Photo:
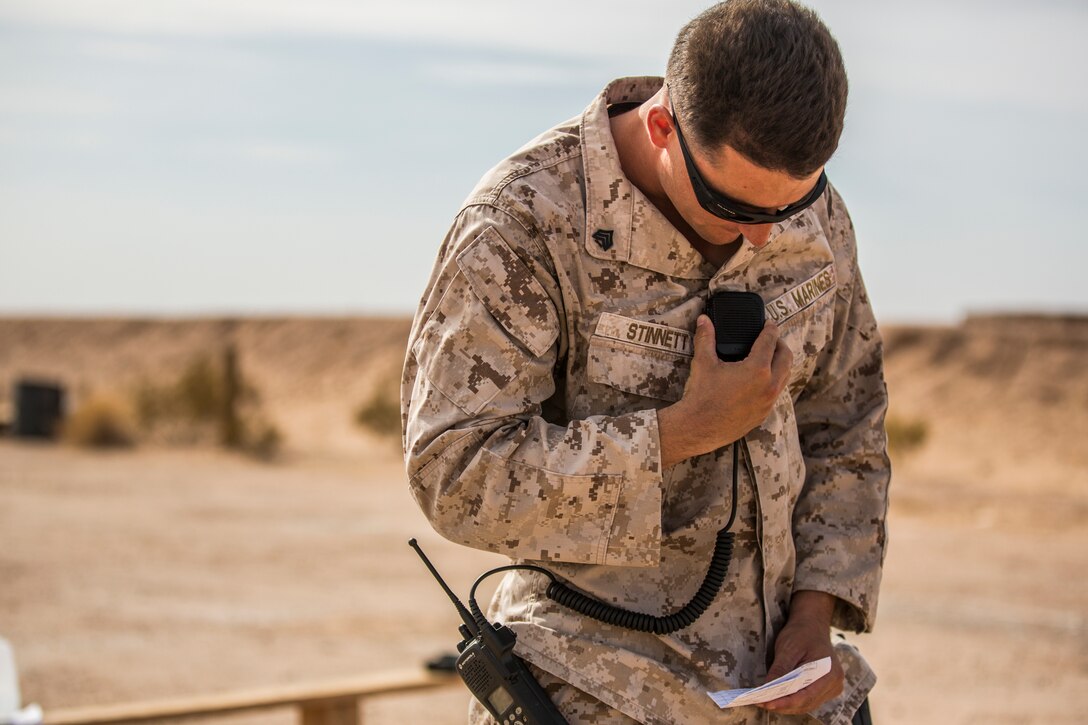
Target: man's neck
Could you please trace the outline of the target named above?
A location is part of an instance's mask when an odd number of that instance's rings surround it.
[[[667,196],[657,172],[655,149],[649,140],[645,125],[644,115],[650,104],[658,101],[656,95],[639,107],[611,118],[610,127],[617,150],[622,171],[633,185],[637,187],[689,242],[704,259],[716,267],[723,266],[742,245],[742,237],[727,245],[714,245],[707,242],[683,219]]]
[[[655,102],[656,96],[640,106],[625,113],[610,118],[610,128],[617,149],[621,167],[628,180],[638,188],[664,213],[668,209],[674,211],[654,170],[653,149],[646,135],[644,114],[649,104]]]

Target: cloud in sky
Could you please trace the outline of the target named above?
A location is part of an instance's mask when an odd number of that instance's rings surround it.
[[[643,0],[588,2],[577,0],[552,0],[546,11],[508,0],[470,0],[462,3],[445,0],[418,0],[395,3],[361,2],[354,0],[160,0],[151,3],[128,0],[99,0],[91,4],[80,0],[18,0],[0,5],[0,20],[132,35],[253,35],[316,34],[438,41],[447,45],[480,46],[518,50],[541,50],[561,55],[606,55],[622,49],[624,55],[637,54],[639,48],[667,48],[672,38],[661,38],[659,4]],[[679,2],[670,10],[693,16],[706,6],[703,2]],[[622,14],[622,33],[611,33],[617,14]]]
[[[502,86],[515,85],[554,86],[569,85],[577,81],[579,70],[578,65],[541,62],[490,62],[482,60],[462,59],[449,62],[430,61],[420,65],[417,70],[421,75],[440,82],[461,86],[474,86],[485,85]]]
[[[652,69],[663,65],[674,31],[662,32],[658,3],[641,0],[595,2],[552,0],[546,12],[507,0],[417,0],[393,4],[352,0],[161,0],[142,2],[131,0],[10,0],[0,5],[0,21],[95,31],[120,37],[92,41],[89,52],[139,62],[154,62],[170,52],[165,45],[140,38],[182,36],[288,36],[309,35],[393,39],[495,51],[541,54],[555,59],[598,58],[640,60]],[[908,3],[819,0],[812,2],[850,52],[866,60],[848,64],[853,82],[913,93],[1001,103],[1031,103],[1041,108],[1088,113],[1088,46],[1082,39],[1088,20],[1088,3],[1053,0],[1026,4],[1004,0],[916,0]],[[439,76],[463,82],[509,83],[562,81],[567,71],[560,63],[514,63],[506,67],[489,69],[480,65],[440,66],[427,69]],[[670,7],[670,18],[694,17],[707,3],[687,0]]]
[[[659,3],[642,0],[552,0],[546,10],[507,0],[418,0],[394,3],[335,0],[160,0],[151,3],[131,0],[9,0],[0,6],[0,20],[90,30],[121,35],[327,35],[433,41],[446,45],[539,52],[562,56],[640,57],[660,63],[665,57],[674,31],[662,32]],[[915,0],[911,2],[860,2],[856,0],[816,0],[812,3],[840,36],[846,34],[870,62],[850,67],[857,80],[907,86],[913,90],[991,98],[1016,97],[1033,102],[1074,103],[1079,110],[1086,110],[1084,85],[1088,67],[1088,45],[1082,42],[1088,6],[1080,1],[1049,0],[1027,4],[1005,0]],[[154,44],[116,41],[112,52],[146,61],[160,51]],[[673,3],[669,18],[691,18],[708,4],[689,0]]]
[[[103,59],[144,64],[166,62],[176,57],[169,47],[162,43],[129,39],[121,37],[112,38],[96,38],[83,43],[79,49],[88,56]]]
[[[1044,110],[1088,112],[1088,45],[1083,41],[1088,24],[1088,4],[1081,2],[951,2],[916,0],[906,3],[825,1],[815,5],[826,8],[824,16],[843,43],[851,79],[857,83],[915,95],[997,103],[1005,105],[1030,104]],[[851,63],[851,57],[865,61]]]
[[[238,150],[241,156],[261,162],[273,164],[298,165],[317,165],[329,163],[335,160],[335,155],[332,150],[318,147],[288,142],[264,141],[243,144]]]
[[[29,116],[91,117],[108,115],[114,111],[114,105],[100,95],[78,89],[67,87],[52,87],[17,83],[15,84],[0,84],[0,114],[10,117]]]
[[[677,29],[706,3],[555,2],[546,13],[524,3],[481,0],[381,3],[352,0],[0,0],[0,258],[0,310],[80,306],[101,309],[320,309],[325,300],[337,299],[337,309],[410,310],[428,270],[424,268],[461,200],[484,170],[543,129],[580,111],[610,76],[660,72]],[[851,205],[878,313],[897,318],[951,318],[969,306],[1072,305],[1088,310],[1088,295],[1074,273],[1088,264],[1088,241],[1075,216],[1086,191],[1078,170],[1088,165],[1083,129],[1088,120],[1088,4],[1056,1],[1032,3],[918,0],[908,3],[813,0],[843,48],[851,78],[851,103],[843,144],[829,171]],[[51,278],[50,261],[66,256],[65,245],[95,244],[103,271],[129,266],[127,281],[56,286],[46,295],[26,280]],[[224,253],[251,260],[244,286],[205,271]],[[1049,227],[1030,215],[1006,213],[1009,208],[1046,209]],[[178,248],[191,257],[184,281],[170,253]],[[304,263],[308,272],[289,298],[279,296]],[[135,259],[151,278],[128,287]]]

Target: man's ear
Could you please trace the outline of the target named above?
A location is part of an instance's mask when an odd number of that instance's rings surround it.
[[[654,104],[650,109],[646,117],[650,141],[655,147],[664,150],[671,139],[671,135],[675,132],[673,116],[667,107],[661,104]]]

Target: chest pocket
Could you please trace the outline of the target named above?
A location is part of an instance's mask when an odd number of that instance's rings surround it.
[[[674,402],[681,399],[690,370],[691,356],[655,349],[594,334],[589,343],[587,366],[587,376],[590,381],[620,391],[639,396]],[[622,412],[623,405],[617,400],[612,412]]]

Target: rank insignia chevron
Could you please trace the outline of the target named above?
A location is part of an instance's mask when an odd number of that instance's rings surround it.
[[[601,249],[605,251],[609,250],[613,245],[613,230],[597,229],[592,235],[592,237]]]

